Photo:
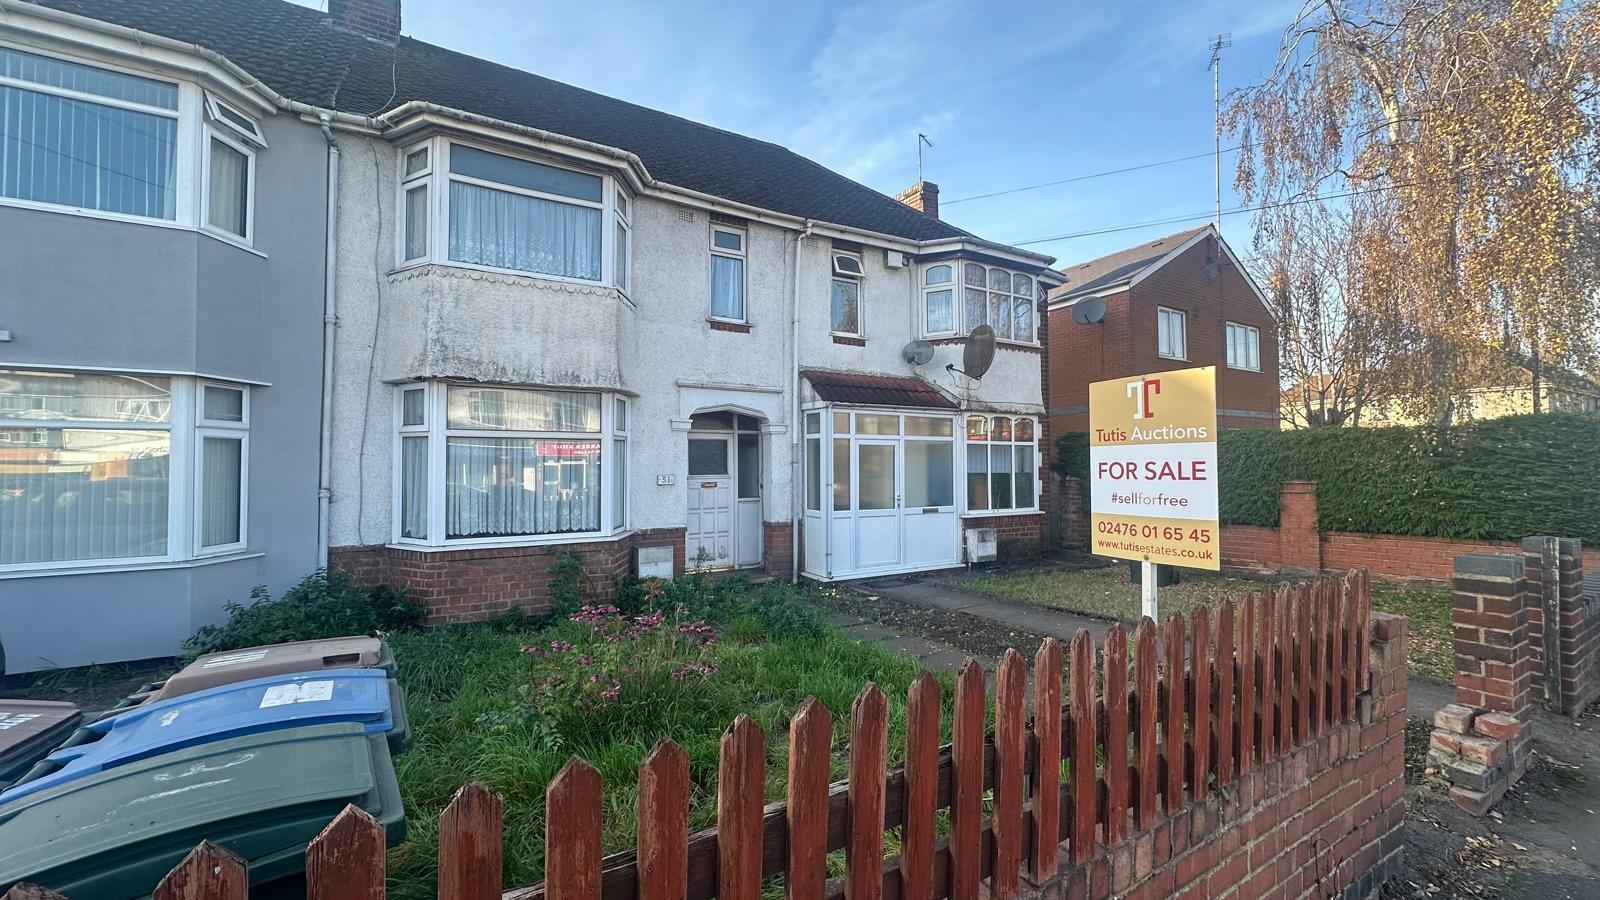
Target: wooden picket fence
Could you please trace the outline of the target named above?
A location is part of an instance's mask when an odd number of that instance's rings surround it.
[[[996,672],[994,729],[985,732],[985,674],[969,659],[956,678],[951,745],[940,746],[941,686],[925,671],[908,688],[904,766],[887,768],[888,702],[876,685],[868,684],[852,703],[847,781],[829,784],[832,714],[813,698],[790,720],[786,800],[764,805],[766,734],[748,715],[736,718],[721,739],[716,826],[693,834],[687,830],[690,785],[687,753],[663,739],[640,765],[637,849],[602,857],[602,782],[598,770],[575,756],[546,788],[546,882],[503,894],[513,900],[759,900],[764,881],[782,875],[788,900],[977,900],[984,881],[995,900],[1016,896],[1024,870],[1036,884],[1057,875],[1063,851],[1072,866],[1177,811],[1356,715],[1356,697],[1367,685],[1371,581],[1363,569],[1301,586],[1272,588],[1209,612],[1139,623],[1130,642],[1121,624],[1107,630],[1099,656],[1087,631],[1077,632],[1065,654],[1065,702],[1062,643],[1047,638],[1034,657],[1031,719],[1026,698],[1029,668],[1017,651],[1007,650]],[[438,897],[453,900],[501,898],[501,798],[481,784],[463,786],[441,817]],[[384,830],[362,811],[351,806],[307,848],[308,899],[384,898]],[[239,900],[247,895],[246,863],[223,848],[204,842],[161,882],[154,900]],[[19,884],[3,900],[54,897],[40,888]],[[827,878],[827,855],[844,850],[844,877]],[[901,854],[885,860],[885,832],[899,828]],[[938,836],[939,812],[949,809],[947,835]]]

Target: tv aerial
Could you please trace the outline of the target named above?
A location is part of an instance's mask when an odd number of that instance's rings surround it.
[[[958,372],[974,380],[980,380],[992,365],[995,353],[995,333],[992,327],[986,324],[981,324],[972,329],[967,338],[963,354],[962,366],[958,368],[953,364],[949,364],[945,367],[947,371]]]

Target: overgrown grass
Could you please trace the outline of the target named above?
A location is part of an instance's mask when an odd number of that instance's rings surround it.
[[[740,713],[747,713],[768,735],[767,800],[782,797],[786,770],[788,717],[811,695],[832,711],[835,736],[834,778],[843,778],[851,701],[869,680],[888,694],[890,710],[889,752],[895,760],[903,754],[905,692],[917,671],[916,663],[877,646],[855,642],[825,624],[777,633],[759,617],[741,611],[720,624],[721,637],[712,650],[718,671],[687,696],[666,704],[652,704],[646,721],[607,724],[605,728],[568,727],[555,734],[524,714],[533,658],[521,648],[572,637],[581,626],[566,621],[542,628],[479,626],[394,635],[392,639],[415,735],[415,746],[396,763],[407,814],[408,840],[389,853],[390,896],[423,898],[435,896],[438,815],[461,784],[479,780],[504,795],[504,884],[512,886],[534,883],[543,875],[544,790],[572,754],[586,759],[600,770],[605,782],[604,847],[607,853],[632,848],[635,838],[638,764],[660,738],[670,737],[684,747],[691,761],[691,828],[707,826],[714,820],[718,746],[723,729]]]
[[[1140,616],[1140,589],[1129,578],[1126,563],[1098,569],[1071,571],[1042,571],[987,576],[963,582],[961,586],[983,593],[1124,622],[1137,622]],[[1450,680],[1452,671],[1449,593],[1444,588],[1374,585],[1373,606],[1376,611],[1405,615],[1409,620],[1408,660],[1412,674],[1435,680]],[[1174,612],[1187,616],[1199,606],[1215,607],[1228,597],[1237,598],[1262,586],[1262,581],[1184,570],[1180,584],[1159,589],[1160,610],[1163,617]]]

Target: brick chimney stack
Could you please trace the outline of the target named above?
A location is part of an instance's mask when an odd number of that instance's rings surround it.
[[[920,181],[898,194],[896,199],[905,204],[933,218],[939,218],[939,188],[937,184],[924,181]]]
[[[401,24],[401,0],[328,0],[328,13],[337,27],[392,46],[398,42]]]

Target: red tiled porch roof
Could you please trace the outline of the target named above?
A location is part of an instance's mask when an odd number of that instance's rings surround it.
[[[839,372],[823,370],[802,370],[801,374],[810,382],[820,398],[829,402],[859,405],[945,409],[956,410],[958,405],[930,382],[914,376],[889,376]]]

